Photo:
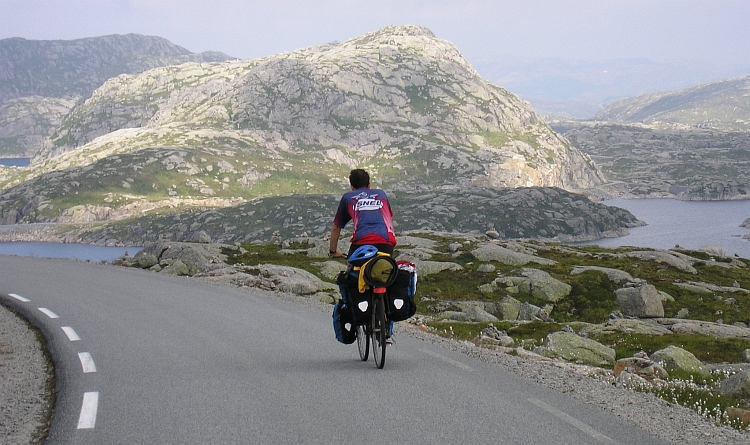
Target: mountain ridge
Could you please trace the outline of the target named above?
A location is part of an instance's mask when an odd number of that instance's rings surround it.
[[[750,131],[750,83],[750,76],[743,76],[699,85],[684,89],[646,94],[614,102],[606,107],[595,116],[594,120],[621,123],[637,123],[651,125],[670,125],[722,131],[735,131],[746,132]]]

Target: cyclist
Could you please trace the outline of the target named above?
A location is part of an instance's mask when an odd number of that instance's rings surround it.
[[[362,169],[355,169],[350,172],[349,179],[351,190],[342,196],[334,219],[330,237],[329,256],[335,258],[343,258],[343,254],[338,252],[338,243],[341,231],[349,221],[353,221],[353,232],[349,254],[362,245],[374,245],[382,252],[393,254],[393,248],[397,243],[392,223],[392,210],[386,194],[383,190],[371,188],[370,177],[368,172]]]
[[[341,231],[349,221],[353,221],[353,233],[347,258],[358,248],[364,245],[373,245],[380,251],[392,255],[394,247],[397,243],[392,223],[392,210],[386,194],[383,190],[371,188],[370,177],[368,172],[362,169],[355,169],[350,172],[349,179],[351,190],[343,195],[339,203],[334,219],[330,236],[329,257],[336,258],[344,258],[344,254],[338,252],[338,243]],[[386,344],[393,344],[392,338],[393,322],[390,322]]]

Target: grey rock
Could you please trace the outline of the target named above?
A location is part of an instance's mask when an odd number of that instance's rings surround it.
[[[514,251],[493,243],[482,243],[475,249],[470,252],[480,261],[497,261],[509,265],[518,266],[522,266],[532,262],[545,265],[553,265],[557,262],[545,258]]]
[[[627,272],[616,269],[594,266],[575,266],[571,272],[571,275],[577,275],[583,273],[587,271],[595,271],[600,272],[606,274],[609,280],[617,284],[634,281],[632,276]]]
[[[543,345],[535,350],[538,354],[551,358],[560,358],[571,362],[595,366],[611,366],[615,364],[615,350],[593,340],[581,337],[577,334],[566,332],[556,332],[548,335],[545,339]]]
[[[275,284],[274,288],[279,291],[303,295],[309,295],[327,291],[334,291],[338,289],[335,285],[323,281],[314,275],[304,270],[292,267],[269,264],[261,264],[257,266],[249,267],[248,270],[255,271],[262,277],[269,280]]]
[[[653,285],[647,284],[632,286],[622,288],[615,291],[618,302],[625,316],[644,318],[664,317],[664,307],[662,301],[662,297]]]
[[[613,319],[602,324],[588,325],[580,330],[580,334],[586,336],[595,337],[615,333],[624,333],[640,335],[658,336],[669,335],[673,333],[669,328],[661,325],[655,320],[623,319]]]
[[[651,354],[651,358],[654,362],[661,363],[665,368],[676,369],[689,372],[697,372],[703,374],[708,374],[709,372],[703,365],[701,361],[696,358],[693,354],[679,347],[671,345],[666,348],[655,352]]]
[[[750,397],[750,370],[744,370],[730,376],[720,383],[717,390],[722,394],[740,398],[746,398]]]

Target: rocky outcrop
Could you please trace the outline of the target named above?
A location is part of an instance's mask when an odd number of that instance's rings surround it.
[[[576,266],[571,270],[571,275],[577,275],[589,271],[595,271],[600,272],[606,274],[609,280],[617,284],[623,283],[630,282],[634,281],[633,277],[628,273],[617,269],[607,268],[595,266]]]
[[[124,257],[115,262],[115,264],[152,270],[169,274],[191,276],[214,269],[225,267],[226,256],[222,252],[222,247],[218,245],[162,241],[164,242],[147,243],[134,257]]]
[[[522,277],[511,277],[499,278],[500,282],[512,287],[517,287],[519,291],[528,293],[537,298],[554,303],[569,295],[572,289],[570,285],[554,278],[548,273],[541,270],[529,268],[523,268],[521,272]]]
[[[520,266],[525,265],[531,262],[549,265],[556,263],[552,260],[525,253],[512,250],[495,243],[482,243],[475,249],[470,252],[480,261],[497,261],[504,264],[515,266]]]
[[[554,358],[561,358],[567,361],[583,364],[597,366],[611,366],[615,364],[615,350],[590,339],[585,338],[571,332],[557,332],[548,335],[545,339],[543,345],[533,351],[545,357]]]

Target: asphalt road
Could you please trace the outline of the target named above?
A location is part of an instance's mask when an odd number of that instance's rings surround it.
[[[48,444],[391,444],[395,443],[444,444],[661,444],[665,443],[639,428],[605,412],[471,358],[402,334],[388,351],[385,369],[378,371],[372,361],[360,362],[356,346],[336,343],[329,314],[260,293],[214,286],[185,278],[169,277],[139,270],[71,261],[0,256],[0,299],[39,326],[48,339],[56,369],[57,397]]]

